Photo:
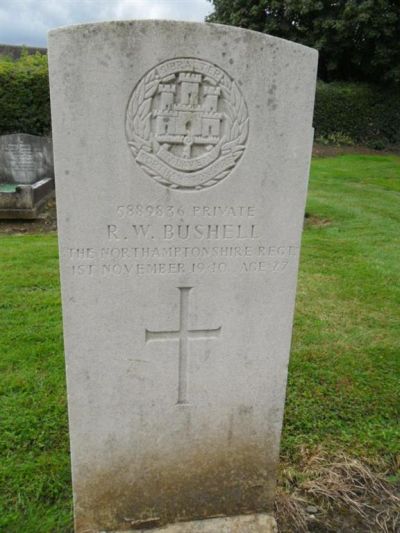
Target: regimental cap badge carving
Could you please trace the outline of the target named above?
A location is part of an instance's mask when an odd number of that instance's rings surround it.
[[[187,58],[168,60],[155,67],[142,78],[135,88],[129,100],[126,117],[126,132],[128,143],[136,161],[148,175],[161,184],[168,187],[181,190],[198,190],[218,184],[222,180],[231,172],[243,154],[247,140],[249,124],[247,107],[243,97],[236,83],[220,68],[206,61]]]

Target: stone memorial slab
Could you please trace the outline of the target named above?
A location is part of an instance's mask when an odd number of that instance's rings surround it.
[[[132,21],[84,25],[50,31],[49,52],[65,343],[76,532],[126,531],[177,523],[167,531],[211,531],[212,520],[190,527],[189,521],[214,518],[216,531],[250,531],[268,531],[265,513],[272,512],[284,403],[301,235],[313,134],[312,119],[317,61],[316,51],[259,33],[218,25],[156,21]],[[251,514],[253,518],[215,518]]]
[[[29,184],[33,184],[41,179],[54,177],[52,146],[51,139],[34,135],[20,133],[15,134],[5,135],[0,136],[0,182],[8,183]]]
[[[54,177],[52,143],[50,138],[27,134],[19,133],[0,136],[0,219],[32,219],[37,217],[41,209],[46,202],[54,193]]]

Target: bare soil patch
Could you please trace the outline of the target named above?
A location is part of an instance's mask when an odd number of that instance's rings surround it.
[[[311,214],[307,212],[305,214],[304,227],[324,228],[325,227],[329,226],[333,223],[330,219]]]

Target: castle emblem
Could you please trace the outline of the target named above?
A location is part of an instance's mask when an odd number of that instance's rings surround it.
[[[160,183],[171,188],[187,190],[197,190],[217,184],[232,171],[244,151],[248,133],[248,117],[246,104],[235,82],[221,69],[210,63],[201,60],[184,58],[167,61],[154,68],[138,83],[131,96],[128,106],[126,120],[126,131],[128,143],[137,162],[147,174]]]

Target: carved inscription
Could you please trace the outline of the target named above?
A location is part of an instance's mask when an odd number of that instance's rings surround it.
[[[14,167],[16,172],[20,172],[24,173],[26,172],[30,173],[35,171],[35,163],[31,146],[21,144],[11,143],[5,148],[5,152],[9,154],[12,159]]]
[[[159,331],[145,330],[145,342],[156,341],[165,341],[172,340],[179,341],[179,359],[178,382],[178,393],[177,404],[188,404],[188,399],[187,391],[188,387],[188,368],[189,346],[189,341],[193,339],[206,339],[210,338],[217,339],[221,331],[221,327],[210,329],[190,329],[189,323],[189,293],[193,287],[178,287],[180,294],[179,325],[179,329],[174,331]]]
[[[179,274],[187,273],[200,274],[223,274],[229,272],[244,274],[253,272],[276,273],[284,272],[289,265],[298,257],[298,246],[279,246],[264,244],[251,246],[204,246],[200,247],[192,246],[152,247],[104,247],[99,249],[93,248],[67,248],[67,255],[71,262],[72,273],[77,276],[96,276],[107,277]]]
[[[148,175],[164,186],[184,190],[197,190],[217,184],[229,174],[243,154],[248,134],[248,114],[246,104],[236,83],[228,74],[218,67],[202,60],[186,58],[167,61],[157,66],[142,78],[132,93],[128,106],[126,118],[126,133],[129,146],[136,161]]]
[[[158,205],[130,204],[118,206],[115,211],[115,220],[104,226],[104,245],[99,248],[91,247],[68,248],[66,252],[71,264],[74,276],[105,277],[149,276],[153,275],[162,276],[184,274],[203,275],[207,274],[223,276],[228,273],[236,273],[244,276],[256,273],[278,275],[297,265],[298,247],[287,243],[279,244],[270,241],[262,233],[261,227],[258,223],[257,211],[254,206],[203,205],[196,204],[183,207],[179,205],[162,206]]]
[[[109,224],[107,228],[108,239],[114,241],[127,240],[128,236],[127,233],[133,233],[137,237],[150,240],[156,237],[166,240],[188,240],[192,239],[197,240],[227,240],[236,239],[240,240],[249,239],[257,239],[256,224],[175,224],[165,224],[158,228],[156,234],[152,231],[153,227],[149,224],[145,225],[138,225],[134,224],[129,227],[127,232],[126,228],[122,229],[116,224]]]

